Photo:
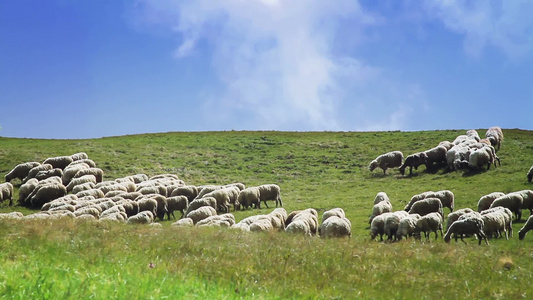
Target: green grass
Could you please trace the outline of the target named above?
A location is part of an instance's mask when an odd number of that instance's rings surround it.
[[[383,152],[399,150],[406,155],[431,148],[443,140],[452,140],[464,131],[401,132],[321,132],[305,133],[283,132],[229,132],[167,133],[125,136],[86,140],[43,140],[0,138],[0,174],[5,174],[20,162],[41,161],[48,157],[85,152],[105,171],[106,180],[143,172],[147,174],[175,173],[187,183],[197,185],[242,182],[249,186],[275,182],[281,186],[284,206],[288,211],[312,207],[320,212],[335,207],[342,207],[352,222],[352,239],[328,240],[290,236],[282,233],[249,234],[231,230],[208,228],[175,229],[165,220],[162,229],[72,220],[59,222],[19,221],[0,221],[0,298],[14,299],[103,298],[199,298],[203,299],[266,298],[403,298],[407,299],[444,298],[530,298],[533,294],[530,284],[533,279],[533,236],[528,235],[524,241],[518,241],[516,233],[523,223],[514,224],[515,236],[509,240],[490,240],[490,246],[479,246],[472,238],[467,245],[456,243],[408,241],[392,244],[369,241],[367,221],[377,192],[384,191],[390,196],[395,211],[401,209],[412,195],[428,190],[451,189],[456,197],[456,208],[475,207],[480,196],[495,191],[508,192],[532,188],[524,176],[533,162],[533,131],[504,130],[505,139],[499,154],[503,166],[488,171],[471,173],[438,171],[426,172],[423,166],[412,176],[400,176],[397,170],[389,170],[384,177],[378,169],[371,173],[366,169],[370,161]],[[260,210],[238,211],[234,214],[238,220],[250,215],[271,212],[265,208]],[[28,215],[28,209],[3,203],[0,212],[18,210]]]

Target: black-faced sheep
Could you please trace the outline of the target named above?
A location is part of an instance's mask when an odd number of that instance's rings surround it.
[[[420,152],[418,153],[412,154],[406,157],[405,161],[404,162],[400,167],[400,173],[405,176],[405,169],[409,166],[410,170],[409,174],[412,175],[412,170],[414,167],[416,171],[420,165],[426,164],[428,158],[426,153],[424,152]]]
[[[8,182],[12,181],[13,179],[18,178],[19,180],[23,180],[28,174],[31,169],[40,165],[42,165],[38,162],[27,162],[25,163],[19,164],[16,166],[9,172],[5,175],[5,181]]]
[[[370,172],[379,167],[383,170],[384,174],[386,174],[386,170],[389,168],[394,168],[402,166],[403,156],[402,152],[398,151],[393,151],[381,155],[379,156],[371,162],[368,168],[369,168]]]

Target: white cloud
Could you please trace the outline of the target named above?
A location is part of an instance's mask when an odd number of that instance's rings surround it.
[[[533,9],[533,1],[506,1],[502,0],[486,1],[464,1],[442,0],[431,0],[426,2],[426,7],[429,13],[439,19],[450,29],[465,35],[464,50],[468,54],[478,58],[487,45],[491,45],[499,49],[509,57],[515,59],[520,58],[530,53],[533,48],[533,39],[532,35],[533,23],[531,16]]]

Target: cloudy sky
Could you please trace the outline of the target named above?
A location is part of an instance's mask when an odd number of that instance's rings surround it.
[[[533,1],[463,1],[441,0],[416,1],[330,0],[152,0],[56,0],[42,1],[0,1],[0,136],[43,138],[88,138],[152,132],[226,130],[347,131],[466,129],[491,127],[533,129]]]

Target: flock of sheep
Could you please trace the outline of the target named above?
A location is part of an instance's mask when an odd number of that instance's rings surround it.
[[[468,168],[478,170],[483,169],[486,165],[487,171],[493,163],[496,168],[496,162],[501,163],[496,153],[495,146],[499,149],[504,136],[500,127],[492,127],[487,130],[484,139],[481,139],[476,130],[468,130],[465,135],[459,135],[453,142],[445,141],[441,142],[437,146],[426,151],[415,153],[408,156],[404,159],[402,152],[398,151],[393,151],[380,155],[370,163],[369,170],[372,171],[378,167],[382,169],[385,175],[388,168],[398,168],[403,176],[408,167],[411,175],[413,168],[417,170],[420,165],[425,165],[427,170],[432,169],[435,165],[440,166],[445,165],[451,171]]]
[[[18,201],[20,205],[41,209],[39,212],[24,216],[18,212],[0,214],[0,218],[23,218],[32,219],[69,217],[87,220],[108,220],[133,224],[148,224],[160,226],[155,220],[176,219],[174,211],[181,211],[181,218],[173,223],[172,226],[215,226],[230,227],[246,231],[283,231],[311,236],[334,237],[351,236],[351,223],[345,216],[344,210],[337,208],[325,212],[319,225],[317,211],[313,208],[289,213],[283,208],[280,186],[273,184],[266,184],[258,186],[248,187],[241,183],[233,183],[225,185],[211,185],[199,186],[187,185],[174,174],[160,174],[150,178],[145,174],[138,174],[117,179],[104,181],[104,173],[86,153],[77,153],[72,155],[48,158],[43,163],[33,162],[22,163],[14,167],[5,177],[6,182],[0,185],[0,202],[9,200],[12,205],[14,187],[10,182],[17,178],[21,181]],[[261,209],[261,202],[268,208],[267,201],[275,201],[277,208],[267,215],[257,215],[246,218],[236,224],[234,215],[230,213],[232,207],[236,210],[252,208]]]
[[[487,237],[499,238],[512,236],[512,228],[513,214],[518,222],[521,218],[523,208],[529,210],[530,216],[519,232],[519,239],[523,239],[528,231],[533,229],[533,190],[524,190],[507,194],[496,192],[483,196],[478,200],[477,212],[470,208],[464,208],[454,211],[454,193],[448,190],[435,192],[429,191],[413,196],[402,211],[393,211],[391,202],[386,193],[381,192],[376,195],[371,215],[369,220],[371,239],[375,239],[379,234],[381,241],[386,234],[388,241],[395,241],[410,237],[421,238],[422,232],[427,240],[431,232],[435,233],[436,240],[439,231],[445,242],[449,242],[452,237],[456,240],[460,238],[464,243],[463,236],[475,235],[481,244],[483,239],[488,244]],[[444,208],[448,208],[450,212],[446,218],[446,234],[443,233],[444,219]]]

